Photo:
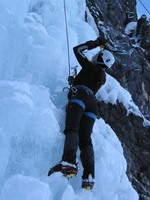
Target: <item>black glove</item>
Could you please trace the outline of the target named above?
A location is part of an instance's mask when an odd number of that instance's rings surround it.
[[[85,44],[88,46],[88,50],[94,49],[95,48],[99,46],[103,48],[108,48],[108,45],[107,40],[102,37],[98,37],[95,41],[91,40],[86,42]]]
[[[94,41],[90,40],[91,41],[87,41],[85,44],[88,46],[88,50],[89,50],[93,49],[97,47],[96,43]]]
[[[103,46],[103,48],[104,48],[108,46],[107,40],[102,37],[99,37],[94,41],[95,45],[99,46]]]
[[[69,85],[73,85],[74,79],[75,79],[74,76],[70,76],[69,75],[68,80]]]

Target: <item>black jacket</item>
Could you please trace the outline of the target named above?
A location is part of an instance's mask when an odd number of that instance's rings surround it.
[[[78,74],[75,78],[73,83],[74,87],[76,85],[83,85],[89,88],[96,94],[96,93],[105,82],[106,80],[106,75],[104,69],[98,65],[96,65],[89,61],[85,55],[84,55],[83,51],[88,49],[88,47],[86,43],[82,44],[81,44],[73,48],[74,52],[75,55],[78,61],[82,68]]]

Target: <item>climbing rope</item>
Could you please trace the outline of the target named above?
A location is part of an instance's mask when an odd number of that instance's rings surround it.
[[[71,70],[70,57],[69,44],[69,34],[68,30],[67,17],[66,8],[66,4],[65,0],[63,0],[64,6],[64,11],[65,21],[66,35],[67,49],[67,57],[68,61],[69,73],[69,77],[71,74]]]
[[[141,0],[139,0],[139,1],[144,8],[147,12],[148,13],[150,14],[149,10],[148,10]]]

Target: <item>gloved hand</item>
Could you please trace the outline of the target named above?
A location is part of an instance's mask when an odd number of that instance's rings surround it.
[[[86,42],[85,44],[88,46],[88,50],[94,49],[95,48],[99,46],[102,48],[108,48],[108,45],[107,40],[102,37],[98,37],[95,41],[91,40]]]
[[[88,46],[88,50],[90,50],[96,48],[97,46],[95,42],[96,41],[91,40],[89,42],[88,40],[85,44]]]
[[[75,76],[70,76],[69,75],[68,80],[69,85],[73,85],[73,82],[75,78],[73,77]]]
[[[108,45],[107,40],[102,37],[99,37],[94,41],[95,45],[99,46],[103,48],[108,47]]]

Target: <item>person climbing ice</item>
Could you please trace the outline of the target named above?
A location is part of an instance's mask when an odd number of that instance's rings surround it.
[[[94,154],[91,136],[92,131],[95,120],[96,120],[98,111],[97,102],[95,95],[100,88],[105,83],[106,79],[105,69],[109,68],[113,65],[114,61],[114,57],[108,50],[108,45],[107,40],[102,37],[98,37],[95,41],[90,40],[73,48],[76,57],[78,61],[81,66],[81,70],[74,79],[70,90],[68,96],[68,103],[66,111],[66,117],[65,128],[64,132],[65,136],[64,148],[61,162],[56,165],[49,170],[48,176],[55,172],[61,172],[65,177],[70,178],[76,176],[78,171],[78,166],[76,160],[76,153],[79,145],[80,152],[81,152],[80,156],[83,167],[82,183],[82,187],[88,190],[92,190],[94,183],[95,174],[94,163]],[[84,51],[94,49],[100,45],[101,51],[94,56],[91,61],[85,56]]]

